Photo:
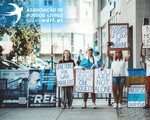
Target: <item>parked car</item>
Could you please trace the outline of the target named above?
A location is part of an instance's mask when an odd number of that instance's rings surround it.
[[[19,69],[21,67],[15,63],[8,60],[0,60],[0,69]]]
[[[50,66],[45,62],[41,59],[39,58],[35,58],[35,63],[32,62],[31,65],[31,67],[33,67],[41,69],[50,69]]]

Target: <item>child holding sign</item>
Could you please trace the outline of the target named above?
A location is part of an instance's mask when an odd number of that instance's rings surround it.
[[[80,64],[82,70],[89,69],[94,69],[100,67],[101,70],[103,70],[104,66],[102,62],[100,61],[99,61],[98,57],[94,57],[93,54],[93,48],[89,47],[87,50],[87,56],[84,57]],[[82,108],[86,108],[86,105],[88,97],[88,93],[84,93],[84,102],[82,106],[80,107]],[[95,102],[96,96],[96,94],[95,93],[91,93],[92,100],[93,104],[92,103],[92,108],[95,108],[96,106]]]
[[[72,109],[73,94],[73,86],[69,86],[71,87],[62,87],[61,89],[61,93],[62,107],[60,108],[64,109],[66,106],[67,98],[68,100],[68,108]],[[74,65],[75,66],[74,60],[71,59],[71,54],[69,50],[65,50],[62,55],[62,61],[61,59],[59,63],[67,63],[70,62],[68,63],[72,62]]]
[[[115,51],[115,55],[114,57],[109,54],[110,41],[109,43],[108,41],[107,46],[107,55],[110,61],[112,61],[112,65],[111,68],[113,71],[113,91],[114,101],[115,103],[113,104],[113,108],[122,108],[121,103],[122,103],[123,87],[125,84],[125,73],[126,67],[125,69],[125,64],[129,59],[131,55],[130,44],[128,45],[129,47],[129,55],[125,57],[124,58],[121,50],[117,50]],[[116,94],[119,93],[119,96]]]
[[[140,53],[139,54],[143,61],[145,61],[146,65],[147,72],[146,77],[145,90],[146,88],[146,104],[144,108],[149,108],[149,101],[150,87],[150,48],[149,51],[149,56],[146,56],[146,57],[142,55],[143,42],[142,44],[141,42]]]

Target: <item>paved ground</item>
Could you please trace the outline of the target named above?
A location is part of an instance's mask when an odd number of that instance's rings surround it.
[[[123,109],[114,109],[111,107],[109,107],[107,101],[103,100],[97,100],[97,107],[96,109],[92,109],[91,106],[92,104],[90,99],[88,102],[88,108],[86,109],[81,109],[80,107],[82,103],[82,100],[74,100],[73,109],[65,109],[63,110],[57,107],[55,108],[1,108],[0,111],[0,120],[150,120],[150,109],[134,108],[128,108],[126,107],[126,103],[123,104]]]
[[[97,107],[96,109],[92,109],[91,106],[92,104],[90,99],[88,102],[88,108],[86,109],[80,109],[82,102],[81,100],[74,100],[74,105],[73,103],[74,108],[72,109],[65,109],[63,110],[57,107],[55,108],[1,108],[0,111],[0,120],[111,120],[118,120],[116,110],[111,107],[110,107],[106,104],[109,104],[104,100],[97,100]]]
[[[123,103],[123,108],[122,109],[118,109],[116,110],[118,115],[118,119],[121,120],[150,120],[150,109],[136,108],[127,108],[127,104],[125,103]]]

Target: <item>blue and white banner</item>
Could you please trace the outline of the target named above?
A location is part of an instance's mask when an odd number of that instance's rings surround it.
[[[91,61],[89,60],[88,55],[84,57],[79,66],[83,67],[87,69],[100,68],[103,64],[104,66],[103,62],[101,62],[99,57],[97,56],[93,57],[93,60]]]
[[[66,24],[67,24],[65,19],[67,16],[67,7],[65,7],[63,2],[57,1],[50,1],[44,0],[34,1],[32,0],[31,2],[27,1],[11,0],[5,0],[1,2],[0,3],[0,18],[2,26],[8,27],[8,29],[11,25],[13,27],[19,25],[20,23],[31,24],[39,23],[41,26],[48,30],[51,26],[51,25],[55,28],[60,28],[60,29],[64,28]]]
[[[128,107],[144,107],[145,105],[145,85],[131,85],[128,89]]]
[[[0,70],[0,107],[27,107],[27,102],[28,88],[29,72],[28,70]]]
[[[56,105],[56,87],[55,74],[55,70],[53,69],[49,69],[51,70],[32,70],[30,71],[29,88],[29,107],[55,107]]]

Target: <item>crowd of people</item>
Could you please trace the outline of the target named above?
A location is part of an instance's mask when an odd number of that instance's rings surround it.
[[[123,56],[122,50],[115,50],[114,56],[111,55],[110,52],[109,48],[111,45],[108,41],[107,46],[107,55],[108,59],[111,61],[111,69],[113,70],[113,74],[112,89],[114,99],[113,108],[122,108],[122,104],[123,88],[125,84],[126,80],[126,63],[129,59],[131,56],[130,44],[128,42],[128,54],[127,56]],[[77,60],[76,64],[75,61],[71,58],[71,54],[69,50],[65,50],[62,55],[62,58],[59,63],[62,63],[73,62],[74,66],[77,65],[75,68],[79,68],[83,70],[88,69],[100,69],[101,71],[103,70],[105,66],[101,60],[101,58],[97,52],[96,56],[92,55],[94,51],[92,47],[89,47],[86,52],[86,54],[82,60],[81,57],[82,50],[79,50],[79,54],[77,56]],[[145,108],[149,108],[149,103],[150,85],[150,49],[149,52],[149,56],[146,56],[142,55],[142,51],[143,43],[141,43],[141,46],[139,54],[143,61],[145,61],[147,70],[145,87],[146,89],[146,103],[144,107]],[[66,108],[67,102],[68,104],[68,108],[72,109],[73,97],[73,86],[71,87],[61,87],[61,95],[62,109]],[[86,108],[87,106],[88,93],[83,93],[83,103],[81,107],[82,108]],[[92,108],[96,108],[96,95],[95,93],[91,93],[92,103],[93,101]]]

